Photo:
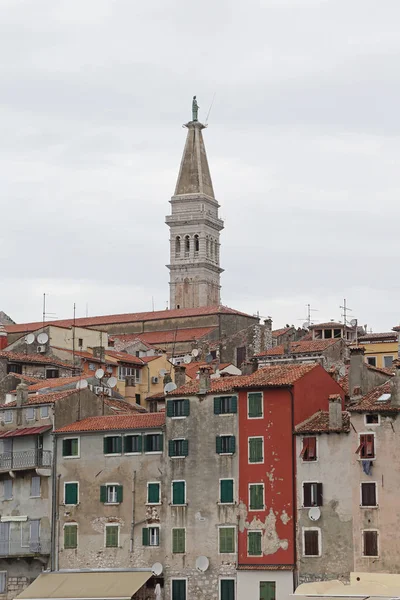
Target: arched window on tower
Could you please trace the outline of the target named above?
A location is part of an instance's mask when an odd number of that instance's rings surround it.
[[[180,236],[177,236],[175,240],[175,255],[176,257],[180,257],[181,251],[181,240]]]
[[[190,237],[191,236],[187,235],[185,237],[185,242],[184,251],[185,257],[189,257],[190,249]]]
[[[218,264],[219,258],[219,245],[216,239],[215,242],[215,260]]]
[[[194,236],[194,250],[195,256],[199,254],[199,245],[200,247],[199,240],[199,236],[200,235],[196,234]]]
[[[212,238],[210,240],[210,256],[211,260],[214,260],[214,242]]]
[[[206,240],[206,256],[207,258],[209,257],[210,249],[209,238],[207,235]]]

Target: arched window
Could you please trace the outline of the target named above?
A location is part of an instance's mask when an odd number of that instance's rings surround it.
[[[214,243],[213,239],[210,239],[210,257],[212,261],[214,258]]]
[[[194,248],[195,254],[198,254],[199,252],[199,236],[200,235],[196,234],[194,236]]]
[[[181,240],[180,236],[177,236],[175,240],[175,256],[178,257],[180,256],[181,252]]]
[[[210,249],[209,238],[207,235],[206,240],[206,254],[207,258],[209,257]]]
[[[214,251],[215,257],[215,261],[218,262],[219,258],[219,245],[216,239],[215,242]]]
[[[185,245],[184,247],[185,257],[189,257],[190,249],[190,237],[191,236],[187,235],[185,237]]]

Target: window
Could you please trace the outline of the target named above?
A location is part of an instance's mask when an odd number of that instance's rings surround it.
[[[78,347],[82,348],[83,346],[83,338],[78,338]]]
[[[181,252],[181,241],[180,236],[177,236],[175,240],[175,256],[178,257],[180,256]]]
[[[76,549],[77,547],[77,531],[78,529],[77,524],[65,524],[64,527],[64,549]]]
[[[341,330],[339,329],[335,329],[333,330],[334,334],[334,338],[341,338]]]
[[[185,553],[185,544],[186,532],[185,528],[172,528],[172,553]]]
[[[64,486],[64,504],[67,505],[77,505],[78,503],[79,492],[78,491],[78,483],[76,482],[72,482],[70,483],[65,483]]]
[[[324,339],[328,339],[332,338],[333,331],[332,329],[328,329],[324,331]]]
[[[62,444],[62,453],[63,457],[78,457],[79,455],[79,438],[66,438],[68,439],[63,439]]]
[[[260,600],[276,600],[276,582],[272,581],[260,581]]]
[[[361,485],[361,506],[366,507],[370,507],[377,506],[376,482],[362,482]]]
[[[145,452],[162,452],[163,448],[163,434],[157,433],[159,434],[148,434],[144,436],[145,444]]]
[[[35,420],[35,408],[33,407],[29,407],[25,409],[25,416],[27,421],[30,420]]]
[[[362,556],[371,556],[378,557],[378,531],[374,530],[366,530],[362,532]]]
[[[320,528],[308,528],[310,529],[303,528],[303,556],[320,556]]]
[[[365,424],[370,425],[379,425],[380,423],[380,415],[378,414],[366,414],[365,417]]]
[[[199,236],[200,235],[196,234],[194,236],[194,250],[197,255],[199,251]]]
[[[356,454],[359,454],[360,459],[370,459],[375,458],[374,434],[359,434],[359,445],[356,451]]]
[[[172,596],[171,600],[186,600],[186,580],[182,579],[172,579],[171,582],[171,596]]]
[[[175,440],[169,440],[168,445],[169,457],[184,457],[188,456],[188,440],[182,439],[177,439]]]
[[[303,483],[303,506],[305,507],[322,506],[323,502],[322,489],[322,483],[312,482]]]
[[[159,546],[159,529],[161,529],[157,526],[152,526],[150,527],[144,527],[142,530],[142,542],[143,546]]]
[[[41,480],[40,476],[32,476],[31,479],[30,497],[40,497],[41,493]]]
[[[186,481],[172,481],[172,505],[186,505]]]
[[[4,413],[4,419],[5,423],[12,423],[13,421],[13,411],[11,410],[5,410]]]
[[[4,500],[9,500],[13,498],[13,480],[11,479],[4,479],[3,484]]]
[[[59,369],[46,369],[46,379],[55,378],[59,378]]]
[[[93,363],[89,363],[88,368],[90,369],[88,370],[95,371],[96,369],[96,365]]]
[[[40,407],[40,418],[48,418],[49,414],[49,408],[47,404],[46,406],[44,406]]]
[[[233,454],[235,451],[235,436],[227,435],[221,436],[216,436],[216,452],[219,454]]]
[[[229,504],[234,503],[234,479],[220,479],[220,490],[219,499],[220,503],[224,503]]]
[[[221,579],[220,582],[220,600],[235,600],[235,580],[233,579]]]
[[[263,396],[262,392],[258,392],[254,393],[248,393],[248,418],[261,418],[263,415]]]
[[[103,438],[103,448],[104,454],[121,454],[122,450],[122,440],[121,436],[108,436]]]
[[[100,502],[107,504],[118,504],[122,502],[123,498],[123,486],[116,484],[108,484],[100,486]]]
[[[123,366],[119,366],[118,369],[118,379],[121,380],[125,380],[126,377],[134,377],[135,379],[135,383],[140,383],[141,375],[141,369],[136,368],[132,367]]]
[[[317,446],[316,437],[303,437],[303,446],[300,455],[303,461],[313,461],[317,460],[317,451],[316,444]]]
[[[260,530],[258,531],[248,531],[247,536],[247,540],[248,556],[262,556],[262,531]]]
[[[125,436],[124,437],[124,452],[127,453],[141,453],[142,451],[142,435],[127,435]]]
[[[238,368],[242,368],[241,367],[246,360],[246,348],[247,347],[243,346],[241,347],[237,347],[236,350],[236,365]]]
[[[152,413],[158,412],[158,402],[157,400],[153,400],[149,402],[149,412]]]
[[[119,546],[119,526],[117,525],[106,525],[105,528],[105,544],[106,548],[115,548]]]
[[[0,571],[0,594],[2,594],[6,592],[7,582],[7,572],[5,571]]]
[[[138,392],[136,395],[135,393],[135,403],[139,405],[141,404],[141,396]]]
[[[237,396],[223,396],[219,397],[214,397],[214,414],[228,414],[237,413]]]
[[[227,527],[221,526],[223,527],[219,527],[219,553],[235,553],[235,527]]]
[[[367,356],[366,360],[369,365],[376,367],[376,357],[372,356]]]
[[[184,239],[184,253],[185,257],[188,257],[190,252],[190,239],[189,235],[186,235]]]
[[[167,400],[167,417],[185,417],[189,415],[190,409],[190,403],[188,399],[179,399],[175,400]]]
[[[263,463],[264,458],[263,457],[263,444],[264,440],[263,437],[253,437],[248,439],[248,448],[249,446],[248,453],[249,451],[248,458],[248,463]]]
[[[387,368],[391,367],[393,364],[393,356],[384,356],[383,359],[384,367]]]
[[[150,504],[160,504],[160,483],[158,482],[154,482],[152,483],[148,483],[147,486],[147,503]]]
[[[264,484],[249,484],[249,510],[264,510]]]

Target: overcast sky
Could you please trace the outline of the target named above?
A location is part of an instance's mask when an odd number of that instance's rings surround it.
[[[345,296],[355,318],[376,330],[389,330],[400,321],[400,279],[398,275],[400,206],[400,4],[399,0],[166,0],[0,0],[0,184],[0,308],[18,322],[41,319],[43,292],[48,294],[47,310],[62,318],[71,317],[75,301],[78,316],[91,315],[152,310],[165,308],[168,298],[168,229],[163,220],[169,211],[186,134],[181,125],[191,118],[191,96],[198,95],[200,121],[205,119],[215,92],[215,100],[204,136],[215,190],[226,229],[221,233],[222,303],[241,310],[274,318],[274,327],[305,320],[308,301],[315,309],[314,322],[341,318],[339,306]]]

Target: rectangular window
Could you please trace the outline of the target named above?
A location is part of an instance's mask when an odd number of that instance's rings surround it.
[[[303,437],[303,446],[300,455],[303,461],[313,461],[317,460],[317,447],[316,437]]]
[[[106,548],[114,548],[119,547],[119,526],[117,525],[106,525],[105,528],[105,544]]]
[[[190,412],[190,403],[189,399],[178,399],[174,400],[167,400],[167,417],[184,417],[189,416]]]
[[[303,483],[303,506],[305,507],[322,506],[323,502],[322,489],[322,483],[312,482]]]
[[[320,529],[307,529],[303,528],[303,556],[320,556]]]
[[[385,368],[389,368],[392,367],[393,363],[393,356],[384,356],[383,358],[384,366]]]
[[[25,409],[25,416],[27,421],[30,420],[35,420],[35,408],[33,407],[29,407]]]
[[[172,579],[171,582],[171,596],[172,596],[171,600],[186,600],[186,580],[180,579]]]
[[[125,436],[124,437],[124,452],[127,453],[141,453],[142,451],[142,435],[127,435]]]
[[[83,338],[78,338],[78,347],[82,348],[83,346]]]
[[[41,485],[41,480],[40,476],[32,476],[31,479],[30,497],[40,497]]]
[[[262,556],[262,531],[248,531],[247,537],[248,549],[248,556]]]
[[[367,356],[367,363],[372,366],[376,367],[376,357],[372,356]]]
[[[363,556],[369,556],[378,557],[378,531],[374,530],[366,530],[362,532],[362,539],[363,545],[362,543]]]
[[[148,483],[147,486],[147,503],[150,504],[159,504],[160,502],[160,484],[159,482],[155,482],[153,483]]]
[[[185,528],[172,528],[172,553],[185,553],[185,544],[186,532]]]
[[[260,594],[259,599],[262,600],[276,600],[276,582],[272,581],[260,581]]]
[[[265,505],[264,502],[264,484],[249,484],[249,510],[264,510]]]
[[[263,415],[263,392],[256,392],[254,393],[248,393],[248,418],[261,418]]]
[[[186,481],[172,481],[172,505],[186,505]]]
[[[116,484],[108,484],[100,486],[100,502],[107,504],[118,504],[122,502],[123,498],[123,486]]]
[[[370,459],[375,458],[375,453],[374,434],[359,434],[359,445],[356,451],[356,454],[359,454],[360,459]]]
[[[13,422],[13,411],[11,410],[5,410],[4,413],[4,421],[5,423],[9,423]]]
[[[64,439],[62,442],[62,453],[63,457],[78,457],[79,455],[79,438],[67,438],[69,439]]]
[[[176,439],[174,440],[169,440],[168,445],[168,451],[170,457],[184,457],[188,456],[188,440],[184,439]]]
[[[235,580],[233,579],[221,579],[220,582],[220,600],[235,600]]]
[[[0,594],[2,594],[6,592],[7,578],[7,572],[5,571],[0,571]]]
[[[67,549],[76,549],[77,547],[77,531],[78,529],[77,524],[65,524],[64,527],[64,548]]]
[[[49,414],[49,406],[48,405],[40,407],[40,418],[48,418]]]
[[[235,553],[235,527],[219,527],[219,553]]]
[[[163,434],[157,433],[159,434],[148,434],[144,436],[145,446],[145,452],[162,452],[163,448]]]
[[[220,479],[220,492],[219,499],[220,503],[230,504],[234,503],[234,479]]]
[[[379,425],[380,423],[380,415],[375,413],[376,414],[372,413],[370,414],[366,414],[365,417],[365,424],[370,425]]]
[[[103,438],[103,448],[104,454],[121,454],[122,450],[122,440],[121,436],[108,436]]]
[[[237,396],[222,396],[220,397],[214,397],[214,414],[233,414],[237,413]]]
[[[46,369],[46,379],[55,378],[59,378],[59,369]]]
[[[221,436],[216,436],[216,452],[219,454],[231,454],[235,453],[235,436],[227,435]]]
[[[135,383],[140,383],[141,373],[141,369],[139,369],[131,367],[119,366],[118,369],[118,379],[121,380],[125,380],[126,377],[134,377],[135,379]]]
[[[142,542],[143,546],[159,546],[160,536],[159,537],[160,529],[158,526],[153,526],[149,527],[144,527],[142,530]]]
[[[362,482],[361,485],[361,506],[366,507],[372,507],[377,506],[376,482]]]
[[[6,479],[3,481],[4,499],[5,500],[9,500],[13,498],[13,480],[11,479]]]
[[[242,364],[245,362],[246,358],[246,347],[244,346],[240,347],[237,347],[236,350],[236,366],[239,368],[241,368]]]
[[[70,483],[65,483],[64,486],[64,504],[67,505],[77,505],[78,503],[79,495],[78,484],[77,482],[74,482]]]
[[[263,463],[264,459],[263,455],[264,437],[252,437],[248,439],[248,463]]]

